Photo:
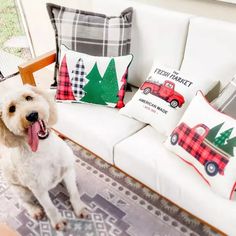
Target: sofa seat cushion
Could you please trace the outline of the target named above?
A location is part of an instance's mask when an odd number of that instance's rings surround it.
[[[158,149],[155,147],[157,143],[163,143],[166,138],[165,136],[156,132],[153,137],[153,130],[155,129],[150,126],[146,126],[146,127],[124,140],[115,146],[114,153],[114,164],[122,170],[126,172],[126,173],[140,181],[152,189],[157,190],[157,185],[156,181],[157,177],[156,157]]]
[[[145,126],[145,124],[140,122],[133,119],[128,118],[119,114],[118,109],[101,106],[97,105],[87,104],[72,104],[58,103],[58,116],[59,118],[57,123],[54,127],[54,129],[81,145],[85,147],[108,162],[113,164],[113,148],[115,144],[128,137],[139,130]],[[126,96],[128,97],[132,95],[129,91]]]
[[[151,126],[146,126],[138,132],[116,145],[114,155],[114,159],[115,165],[130,175],[136,178],[159,193],[194,215],[205,221],[226,233],[232,235],[236,235],[235,220],[236,222],[236,205],[234,201],[230,201],[223,198],[212,192],[208,185],[202,180],[200,175],[192,168],[165,148],[163,144],[165,137],[156,132]]]

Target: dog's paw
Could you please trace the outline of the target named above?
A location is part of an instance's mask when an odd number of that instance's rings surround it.
[[[78,211],[76,212],[76,216],[80,218],[87,219],[89,217],[89,213],[90,213],[88,209],[85,207],[82,208]]]
[[[36,220],[40,220],[44,218],[45,214],[42,208],[38,206],[34,206],[36,207],[32,207],[29,211],[29,213],[33,219],[34,218]]]
[[[66,220],[64,219],[61,220],[55,224],[54,228],[59,231],[63,231],[67,224]]]

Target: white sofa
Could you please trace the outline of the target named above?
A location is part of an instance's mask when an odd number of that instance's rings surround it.
[[[114,165],[194,215],[229,235],[236,235],[236,202],[226,200],[212,192],[195,170],[164,148],[163,143],[166,137],[160,134],[150,126],[133,119],[120,115],[116,109],[93,105],[81,104],[63,104],[58,104],[59,120],[54,128],[62,134],[88,149],[106,161]],[[110,15],[116,15],[126,7],[133,6],[134,10],[131,52],[134,58],[129,75],[129,83],[137,87],[144,81],[151,67],[153,60],[176,69],[180,69],[191,76],[202,76],[206,79],[213,78],[225,85],[233,76],[236,72],[236,24],[214,20],[181,13],[164,10],[156,7],[125,0],[114,1],[108,0],[90,0],[88,5],[85,0],[79,0],[84,9],[103,13]],[[137,89],[133,88],[133,93],[128,92],[125,98],[127,102]],[[22,65],[20,69],[23,76],[26,67]]]

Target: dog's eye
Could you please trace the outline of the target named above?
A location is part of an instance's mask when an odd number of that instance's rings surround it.
[[[16,109],[17,108],[13,105],[9,107],[9,111],[10,113],[14,113]]]
[[[32,101],[33,99],[33,97],[29,96],[27,96],[25,97],[26,101]]]

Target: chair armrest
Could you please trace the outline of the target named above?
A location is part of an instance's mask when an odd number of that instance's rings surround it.
[[[37,86],[36,85],[33,73],[55,62],[56,58],[56,51],[54,50],[52,51],[47,53],[34,59],[30,60],[30,61],[18,66],[19,71],[23,84],[29,84],[35,86]]]

